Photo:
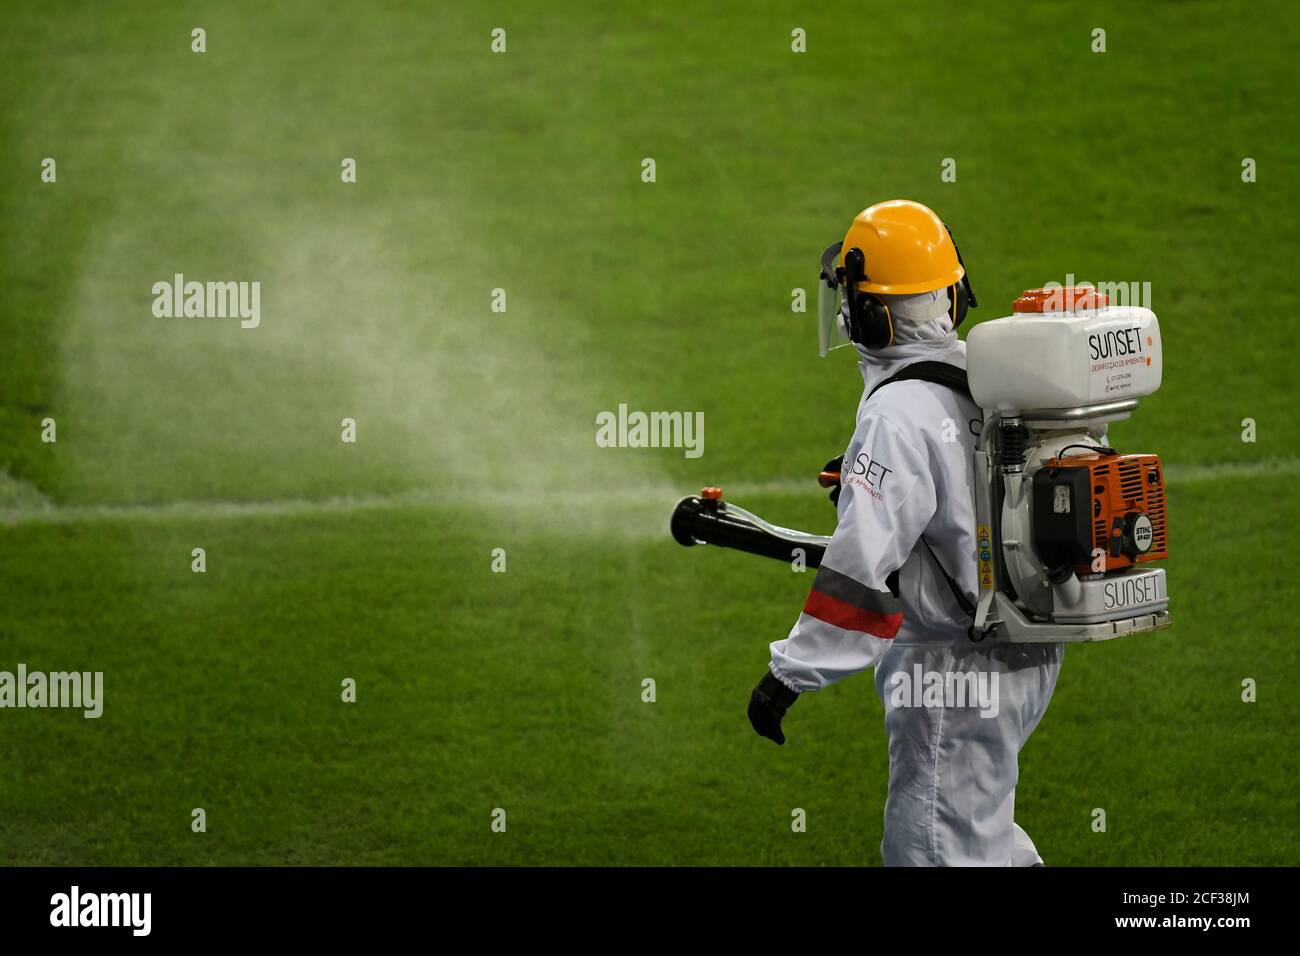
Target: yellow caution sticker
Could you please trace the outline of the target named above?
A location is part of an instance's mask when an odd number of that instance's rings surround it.
[[[977,539],[979,566],[980,589],[993,589],[992,564],[992,557],[991,528],[986,525],[979,525],[977,529]]]

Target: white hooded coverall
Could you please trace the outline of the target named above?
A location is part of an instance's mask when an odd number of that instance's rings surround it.
[[[865,386],[854,434],[844,457],[837,526],[804,608],[788,637],[771,644],[772,673],[798,693],[816,690],[874,665],[889,738],[890,771],[882,850],[884,865],[1032,865],[1041,861],[1029,836],[1013,821],[1019,751],[1047,709],[1061,664],[1062,645],[974,643],[968,637],[969,618],[955,599],[935,556],[972,602],[977,591],[973,455],[983,412],[967,398],[942,385],[921,381],[894,382],[867,399],[872,387],[915,361],[932,360],[965,368],[965,348],[947,318],[948,295],[943,291],[887,299],[895,318],[895,344],[878,352],[859,349]],[[981,684],[993,696],[981,706],[975,694],[955,695],[962,682],[969,690]],[[949,695],[921,693],[926,682],[951,688]]]

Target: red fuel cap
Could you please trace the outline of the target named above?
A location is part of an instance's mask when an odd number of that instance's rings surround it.
[[[1012,310],[1016,313],[1059,313],[1101,308],[1109,305],[1109,297],[1090,286],[1041,288],[1025,290],[1021,297],[1014,301]]]

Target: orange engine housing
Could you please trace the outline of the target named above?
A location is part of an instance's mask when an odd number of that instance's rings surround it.
[[[1108,454],[1084,453],[1046,460],[1043,467],[1055,476],[1047,482],[1057,501],[1062,497],[1054,485],[1067,484],[1078,499],[1087,498],[1090,521],[1085,532],[1081,514],[1074,523],[1076,532],[1073,536],[1079,545],[1088,544],[1088,559],[1084,559],[1083,548],[1075,548],[1067,561],[1081,574],[1094,573],[1093,556],[1097,548],[1103,552],[1107,572],[1166,558],[1168,551],[1164,477],[1159,458],[1156,454]],[[1043,498],[1041,505],[1044,514],[1052,510],[1049,498]],[[1080,469],[1086,472],[1086,484]]]

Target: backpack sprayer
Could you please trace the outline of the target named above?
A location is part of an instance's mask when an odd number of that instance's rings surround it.
[[[962,596],[971,616],[970,638],[1022,643],[1074,643],[1098,641],[1169,627],[1165,570],[1150,565],[1168,555],[1164,474],[1157,454],[1121,454],[1103,443],[1107,425],[1130,417],[1140,398],[1157,391],[1162,379],[1162,350],[1157,316],[1143,307],[1114,307],[1091,287],[1029,290],[1015,302],[1012,315],[975,326],[967,337],[967,378],[971,397],[986,413],[974,456],[978,590],[974,603]],[[778,527],[725,500],[720,489],[710,487],[677,503],[669,525],[674,539],[686,546],[708,543],[790,562],[801,556],[807,567],[819,567],[830,538]],[[922,369],[909,376],[956,388],[961,370],[945,365],[946,375]],[[822,473],[823,485],[835,484],[839,475]]]

